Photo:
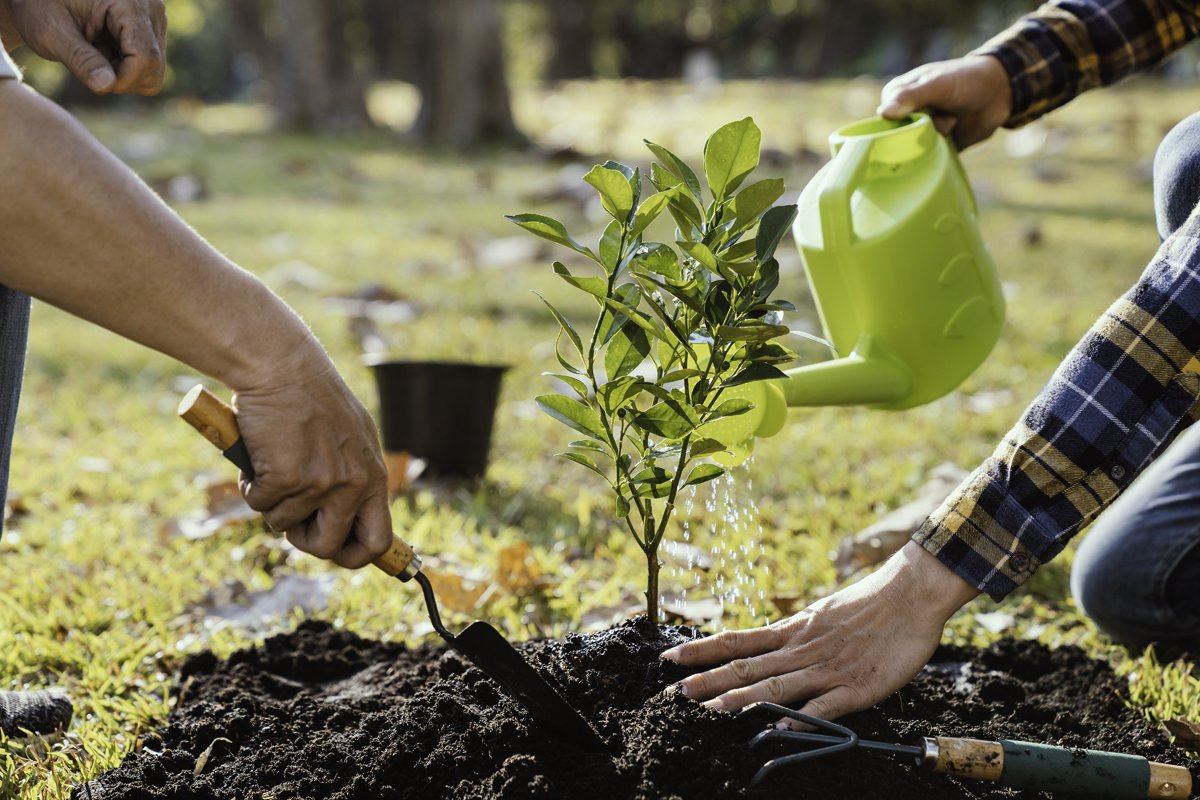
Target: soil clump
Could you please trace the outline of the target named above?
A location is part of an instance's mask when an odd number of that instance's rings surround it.
[[[314,620],[222,660],[207,652],[189,657],[181,669],[172,714],[118,767],[75,789],[73,799],[275,799],[524,800],[528,798],[705,800],[780,797],[893,799],[1049,797],[931,773],[896,758],[862,751],[810,761],[781,770],[754,789],[749,781],[768,759],[800,750],[775,744],[752,752],[745,745],[776,718],[738,716],[708,710],[677,692],[663,691],[690,671],[657,657],[666,648],[700,635],[685,627],[656,628],[641,617],[598,634],[517,644],[526,657],[620,754],[615,757],[585,753],[544,733],[519,706],[462,656],[443,647],[371,641]],[[1033,642],[1004,640],[986,650],[941,646],[922,675],[874,708],[839,720],[864,738],[912,745],[929,735],[1014,739],[1129,753],[1197,769],[1139,710],[1126,707],[1127,689],[1108,664],[1088,657],[1076,647],[1050,649]]]

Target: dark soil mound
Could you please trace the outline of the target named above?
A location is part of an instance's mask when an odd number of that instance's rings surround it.
[[[861,752],[796,764],[752,790],[748,782],[766,759],[792,750],[751,753],[744,745],[768,723],[710,711],[664,688],[688,672],[657,657],[667,647],[698,634],[687,628],[656,629],[640,618],[600,634],[518,645],[530,660],[621,754],[614,758],[584,753],[543,733],[513,701],[453,650],[371,642],[323,623],[309,622],[221,662],[209,652],[192,657],[182,667],[176,707],[166,723],[115,769],[75,791],[75,798],[226,798],[276,800],[288,798],[523,799],[721,798],[786,797],[839,798],[995,798],[1018,796],[985,783],[950,779],[888,756]],[[875,708],[841,720],[864,738],[912,744],[929,735],[1018,739],[1139,754],[1160,761],[1196,767],[1140,714],[1124,705],[1125,689],[1108,666],[1071,647],[1051,650],[1036,644],[1007,640],[985,650],[942,647],[919,679]]]

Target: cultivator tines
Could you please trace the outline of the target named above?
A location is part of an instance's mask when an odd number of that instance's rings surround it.
[[[783,716],[832,733],[831,734],[775,729],[766,730],[754,737],[747,746],[752,750],[771,742],[795,742],[819,746],[804,752],[778,757],[769,761],[759,770],[751,781],[751,785],[757,785],[776,770],[799,762],[833,755],[855,749],[874,750],[893,754],[913,756],[919,760],[924,755],[925,749],[920,747],[861,740],[855,732],[843,726],[813,717],[773,703],[761,702],[748,706],[740,712],[738,716],[750,714]]]

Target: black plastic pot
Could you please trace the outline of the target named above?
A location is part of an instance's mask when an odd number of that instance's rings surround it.
[[[392,452],[406,452],[427,462],[424,474],[434,477],[480,478],[485,472],[495,411],[499,396],[502,376],[508,367],[438,362],[371,361],[379,396],[379,416],[383,449]]]

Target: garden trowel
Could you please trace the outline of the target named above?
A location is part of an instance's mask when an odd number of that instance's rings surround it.
[[[394,534],[391,549],[372,564],[381,570],[405,583],[415,578],[422,588],[431,622],[439,635],[520,702],[543,727],[582,749],[592,752],[609,752],[608,746],[578,712],[488,623],[477,620],[456,636],[443,626],[430,581],[420,571],[421,559],[409,545]],[[178,413],[213,444],[252,481],[254,470],[243,439],[240,434],[234,410],[202,386],[196,385],[181,401]]]

